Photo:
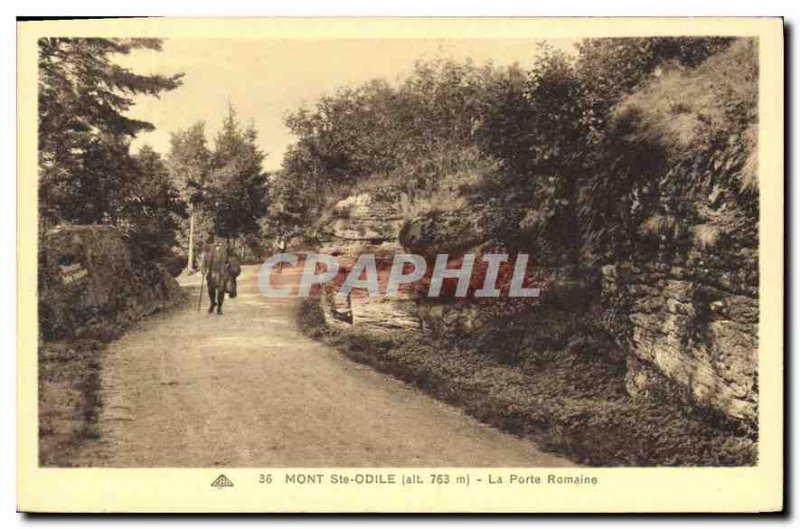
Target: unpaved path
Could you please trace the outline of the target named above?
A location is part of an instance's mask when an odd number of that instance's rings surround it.
[[[225,301],[225,315],[218,316],[196,311],[196,286],[192,306],[149,319],[111,346],[104,357],[101,396],[104,404],[97,423],[100,439],[86,446],[79,458],[78,465],[123,467],[292,466],[572,466],[568,461],[540,452],[532,443],[494,430],[392,378],[346,359],[339,352],[304,337],[294,324],[294,301],[266,299],[260,295],[256,282],[258,267],[246,267],[240,280],[238,299]]]

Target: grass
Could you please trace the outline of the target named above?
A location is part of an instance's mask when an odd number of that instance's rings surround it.
[[[632,119],[637,125],[634,135],[638,141],[660,145],[673,154],[681,154],[692,157],[708,149],[711,141],[722,133],[726,138],[747,124],[756,122],[758,91],[758,47],[756,39],[740,39],[726,50],[713,56],[695,68],[690,69],[672,68],[643,88],[627,98],[617,107],[615,119],[620,120]]]
[[[39,460],[40,466],[71,466],[75,455],[85,442],[99,438],[95,423],[101,406],[100,391],[100,373],[105,345],[101,341],[87,339],[44,343],[39,348]]]
[[[741,466],[756,464],[756,437],[711,411],[661,399],[634,399],[625,392],[625,360],[613,356],[607,339],[586,319],[557,312],[537,314],[535,320],[505,320],[485,332],[459,337],[448,336],[384,334],[378,336],[353,330],[340,331],[327,328],[317,304],[307,300],[298,314],[299,325],[307,335],[336,347],[349,357],[416,386],[434,397],[456,406],[486,424],[535,441],[540,448],[566,457],[580,464],[596,466]]]

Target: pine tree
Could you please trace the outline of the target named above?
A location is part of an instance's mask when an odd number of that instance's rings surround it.
[[[155,96],[180,86],[182,74],[170,75],[140,75],[113,62],[113,56],[139,49],[161,50],[161,41],[157,39],[44,38],[39,40],[39,166],[40,216],[43,225],[61,222],[95,223],[115,222],[121,199],[121,189],[132,168],[132,158],[129,152],[129,141],[140,132],[154,129],[151,123],[129,118],[124,115],[133,104],[133,96],[140,94]]]
[[[215,148],[211,157],[211,169],[208,186],[208,206],[213,213],[215,234],[227,238],[234,238],[258,232],[260,228],[259,221],[266,213],[266,177],[262,168],[263,154],[256,145],[257,134],[252,124],[243,130],[236,116],[235,109],[231,106],[222,128],[216,139]]]
[[[135,165],[135,170],[131,178],[126,182],[125,200],[122,204],[121,217],[125,219],[123,230],[129,233],[133,243],[132,248],[147,260],[160,260],[171,252],[171,248],[176,244],[175,236],[180,218],[186,218],[186,205],[171,178],[167,167],[160,154],[145,144],[133,158]]]

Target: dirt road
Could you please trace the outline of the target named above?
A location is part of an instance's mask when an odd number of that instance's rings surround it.
[[[101,394],[103,405],[97,424],[100,439],[86,446],[77,464],[115,467],[188,466],[195,467],[216,466],[572,466],[568,461],[540,452],[533,444],[490,428],[400,382],[344,358],[340,353],[302,336],[294,322],[294,301],[266,299],[257,289],[257,267],[246,267],[240,280],[238,299],[225,301],[225,315],[218,316],[196,311],[195,305],[148,320],[111,346],[104,359]]]

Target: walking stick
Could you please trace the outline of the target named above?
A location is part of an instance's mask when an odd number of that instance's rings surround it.
[[[199,312],[201,307],[203,290],[204,285],[205,281],[204,279],[206,274],[204,271],[201,276],[201,287],[198,300],[197,307],[197,311]]]

